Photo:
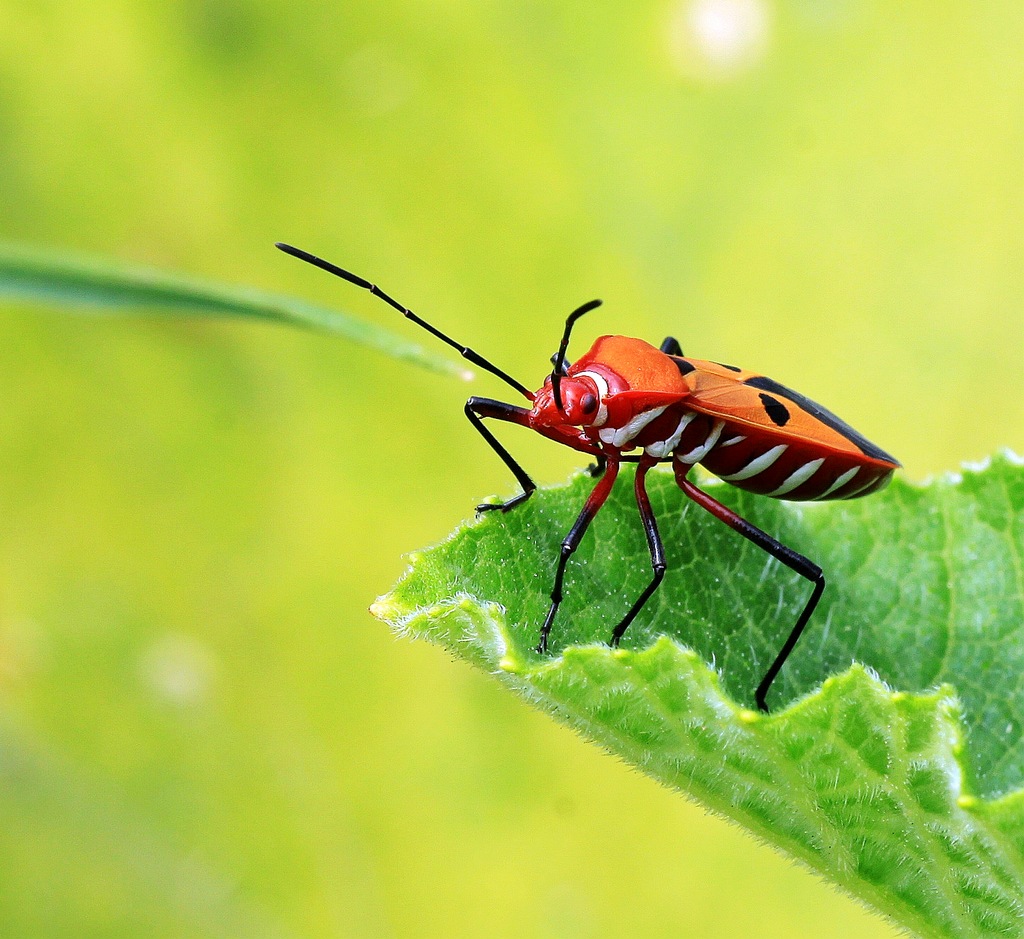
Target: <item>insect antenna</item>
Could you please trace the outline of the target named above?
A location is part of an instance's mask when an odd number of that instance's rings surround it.
[[[530,401],[535,397],[526,387],[472,349],[454,340],[402,305],[371,282],[310,253],[286,243],[276,243],[276,247],[285,253],[297,258],[349,282],[368,291],[388,304],[404,316],[459,352],[462,357],[499,378],[515,389]]]
[[[567,375],[572,364],[567,360],[563,358],[561,362],[560,374],[563,376]],[[558,352],[552,354],[549,360],[553,368],[557,366],[559,359]]]
[[[603,301],[599,299],[594,299],[584,304],[572,312],[567,318],[563,334],[558,351],[553,359],[552,386],[553,395],[557,408],[565,414],[560,389],[561,379],[567,370],[565,363],[565,356],[573,326],[579,318],[601,305]]]

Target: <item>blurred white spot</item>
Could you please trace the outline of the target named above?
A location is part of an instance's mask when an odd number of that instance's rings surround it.
[[[394,111],[403,105],[410,95],[412,82],[405,68],[383,46],[369,45],[354,53],[345,64],[344,85],[350,99],[355,107],[371,116],[380,116]]]
[[[709,80],[729,78],[746,70],[762,60],[768,49],[771,15],[766,0],[683,0],[675,8],[670,25],[669,42],[671,55],[679,71],[688,77]]]
[[[983,472],[988,469],[991,464],[991,456],[986,456],[978,461],[962,461],[961,464],[962,469],[969,471],[978,473]]]
[[[213,658],[207,647],[192,637],[181,634],[169,634],[155,641],[144,654],[142,661],[142,673],[146,684],[156,697],[165,702],[180,706],[196,706],[207,699],[214,678],[215,666]]]

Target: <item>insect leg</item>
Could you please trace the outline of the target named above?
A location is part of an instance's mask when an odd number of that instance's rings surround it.
[[[477,505],[477,512],[496,510],[505,512],[527,500],[536,489],[536,485],[532,479],[508,451],[494,436],[483,423],[483,417],[494,417],[518,423],[525,423],[524,416],[529,413],[526,409],[489,399],[471,397],[465,405],[465,414],[474,427],[510,470],[523,488],[523,492],[504,503],[493,503]]]
[[[674,356],[682,357],[683,353],[679,343],[674,337],[669,336],[664,339],[660,347],[660,351],[666,354]]]
[[[822,570],[810,560],[777,541],[701,490],[685,478],[691,467],[676,463],[674,467],[678,484],[686,495],[707,511],[813,584],[811,595],[784,644],[755,691],[755,699],[758,709],[768,711],[766,697],[771,685],[792,651],[819,601],[825,586],[825,580]]]
[[[554,584],[551,594],[551,605],[541,629],[537,652],[544,653],[547,649],[547,639],[556,614],[563,597],[563,584],[565,571],[568,560],[578,547],[588,527],[606,500],[613,487],[620,465],[617,460],[608,462],[605,473],[593,489],[577,519],[562,543]]]
[[[506,449],[483,424],[483,418],[496,419],[529,427],[529,410],[489,398],[472,397],[466,403],[465,412],[469,420],[511,471],[523,488],[523,493],[504,503],[489,503],[478,506],[477,511],[508,510],[528,499],[536,487],[531,478]],[[571,448],[595,457],[600,461],[604,459],[603,452],[576,428],[566,427],[543,427],[537,429],[542,435]]]
[[[610,643],[611,647],[617,647],[625,631],[659,586],[664,576],[666,565],[664,550],[645,485],[646,473],[659,461],[650,457],[645,457],[639,462],[635,477],[635,493],[638,507],[648,541],[654,575],[651,581],[623,619],[615,628]]]

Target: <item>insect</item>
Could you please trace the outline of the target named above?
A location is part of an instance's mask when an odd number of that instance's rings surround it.
[[[657,463],[671,463],[678,486],[691,500],[812,584],[810,597],[754,694],[757,707],[766,712],[769,689],[795,646],[823,593],[826,579],[818,565],[779,542],[694,485],[688,478],[697,463],[733,486],[769,497],[790,500],[825,500],[859,498],[884,487],[900,463],[820,405],[764,376],[729,365],[685,357],[678,342],[669,336],[658,349],[643,340],[616,335],[600,336],[587,353],[570,365],[565,357],[575,321],[601,304],[599,299],[586,303],[568,315],[551,373],[535,393],[485,358],[441,332],[368,281],[300,249],[280,243],[278,249],[369,291],[481,368],[501,379],[528,400],[529,408],[473,396],[465,404],[466,417],[517,479],[523,491],[504,503],[479,505],[477,511],[508,511],[526,501],[537,488],[533,480],[484,424],[486,418],[527,426],[546,437],[595,458],[598,481],[561,545],[548,612],[540,630],[537,652],[546,652],[549,634],[561,604],[567,563],[611,492],[622,462],[636,462],[634,490],[650,553],[653,577],[611,633],[610,644],[615,646],[662,582],[666,569],[665,551],[645,487],[647,474]]]

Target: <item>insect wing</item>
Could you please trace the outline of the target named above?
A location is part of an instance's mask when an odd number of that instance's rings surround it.
[[[695,411],[763,430],[782,440],[791,439],[807,441],[837,452],[858,454],[895,467],[900,463],[821,405],[767,377],[716,363],[690,359],[681,360],[693,368],[685,377],[693,391],[685,405]]]

